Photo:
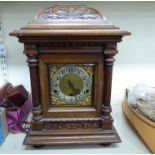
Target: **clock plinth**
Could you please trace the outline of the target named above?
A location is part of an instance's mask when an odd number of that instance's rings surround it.
[[[101,14],[95,10],[82,5],[57,5],[55,6],[41,11],[31,24],[30,23],[25,27],[10,34],[19,38],[19,42],[24,43],[24,53],[28,57],[27,61],[29,66],[30,72],[32,96],[33,104],[31,126],[29,131],[24,141],[24,145],[35,145],[33,146],[50,145],[89,144],[103,144],[103,145],[120,142],[120,138],[113,125],[113,119],[111,115],[112,108],[110,104],[112,79],[112,72],[114,57],[117,53],[117,43],[121,41],[122,37],[131,34],[126,31],[122,31],[117,27],[108,22],[106,18],[101,16]]]
[[[32,131],[30,130],[25,139],[24,142],[25,145],[35,145],[33,146],[42,145],[66,145],[85,144],[108,144],[121,142],[120,138],[116,131],[114,127],[112,125],[112,128],[110,129],[103,130],[102,128],[94,129],[66,129],[68,130],[62,129],[52,130],[51,129],[50,134],[45,132],[38,132],[38,135]]]

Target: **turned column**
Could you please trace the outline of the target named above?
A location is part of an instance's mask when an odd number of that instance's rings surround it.
[[[41,111],[42,113],[41,102],[40,83],[39,75],[38,58],[38,53],[34,45],[25,45],[25,49],[24,52],[28,58],[27,61],[29,67],[31,83],[32,102],[33,102],[32,114],[33,114],[32,120],[37,121],[41,119],[42,118]]]
[[[114,56],[117,52],[116,47],[116,43],[110,43],[112,44],[107,44],[105,45],[104,54],[104,90],[103,101],[101,113],[102,121],[102,128],[107,128],[105,129],[110,128],[110,129],[112,128],[112,124],[113,120],[111,116],[111,111],[112,111],[110,103],[111,101],[111,94],[112,82],[112,78],[113,66],[115,59],[113,58]]]

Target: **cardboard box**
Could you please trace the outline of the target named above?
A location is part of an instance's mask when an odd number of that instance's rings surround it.
[[[5,108],[0,108],[0,143],[1,145],[9,133],[8,130],[7,122],[6,119],[6,115]]]

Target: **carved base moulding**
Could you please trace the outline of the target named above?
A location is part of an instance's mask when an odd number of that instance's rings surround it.
[[[103,126],[101,119],[95,119],[97,118],[91,119],[92,118],[88,119],[61,119],[45,120],[45,119],[40,122],[36,123],[37,122],[32,122],[32,124],[31,128],[24,141],[25,146],[26,145],[32,145],[36,146],[45,145],[65,145],[72,144],[70,145],[77,144],[105,144],[116,143],[121,142],[120,138],[115,129],[113,125],[112,127],[108,129],[104,128],[104,130],[103,131],[102,124]]]
[[[43,10],[36,16],[34,20],[25,27],[11,33],[9,35],[16,36],[19,40],[19,42],[24,43],[24,54],[28,57],[27,61],[29,66],[31,83],[32,97],[33,102],[31,126],[24,141],[24,145],[32,145],[36,146],[45,145],[51,145],[90,144],[102,144],[106,145],[112,143],[116,143],[121,141],[113,125],[113,119],[111,115],[112,109],[110,103],[111,97],[112,75],[113,64],[115,60],[114,56],[118,53],[117,48],[117,43],[120,42],[125,35],[130,35],[129,32],[120,30],[120,29],[112,24],[96,10],[83,5],[56,5],[54,6]]]
[[[48,121],[45,119],[40,122],[37,125],[36,122],[32,122],[32,125],[30,130],[25,139],[24,144],[29,145],[41,145],[39,144],[46,145],[53,145],[80,144],[97,144],[95,143],[102,144],[113,143],[113,142],[117,143],[121,141],[119,136],[113,126],[112,127],[111,129],[102,129],[102,123],[100,119],[93,119],[89,118],[91,119],[56,119],[48,120]]]
[[[25,145],[35,145],[33,146],[40,145],[66,145],[71,144],[69,145],[78,144],[99,144],[116,143],[121,142],[120,138],[116,131],[114,127],[112,125],[112,129],[102,130],[102,128],[98,128],[82,129],[69,129],[71,130],[65,129],[61,129],[53,130],[42,132],[42,130],[39,134],[39,132],[35,133],[30,130],[25,139],[24,142]]]

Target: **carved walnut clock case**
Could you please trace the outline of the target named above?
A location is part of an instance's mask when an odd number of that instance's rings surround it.
[[[24,144],[37,146],[42,145],[73,144],[109,144],[121,141],[113,125],[113,120],[111,116],[111,111],[110,101],[111,95],[112,73],[113,63],[115,59],[113,58],[117,51],[116,47],[117,43],[121,41],[122,37],[131,33],[121,30],[113,25],[97,11],[83,5],[56,5],[40,12],[31,23],[17,31],[12,32],[11,35],[19,38],[19,42],[24,43],[24,53],[28,57],[27,61],[29,66],[31,82],[33,106],[32,112],[33,116],[31,122],[31,127],[25,139]]]

